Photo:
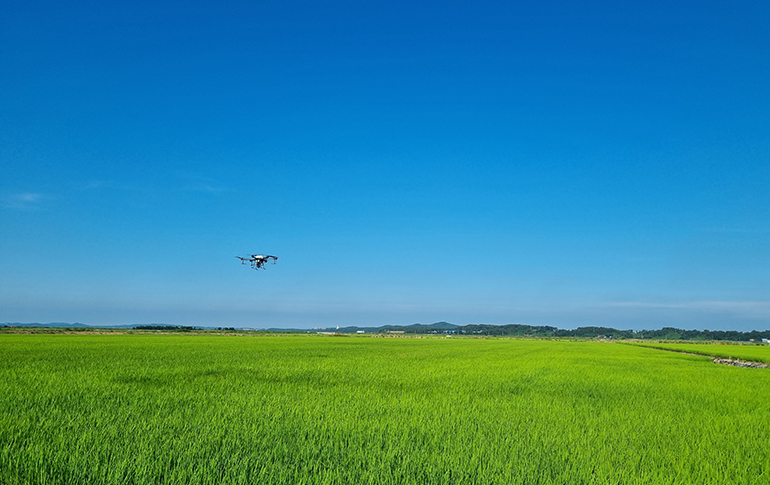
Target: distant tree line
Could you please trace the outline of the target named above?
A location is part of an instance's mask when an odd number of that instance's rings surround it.
[[[763,339],[770,339],[770,330],[744,332],[734,331],[687,330],[671,327],[665,327],[661,329],[636,331],[630,330],[621,330],[609,327],[601,327],[589,326],[568,330],[547,326],[509,325],[468,325],[459,327],[458,333],[467,334],[518,336],[594,338],[599,337],[617,339],[685,340],[748,341],[759,341]]]
[[[132,328],[139,330],[151,330],[160,331],[183,332],[188,332],[201,329],[191,326],[184,326],[162,325],[139,325]]]
[[[714,340],[737,341],[760,341],[763,339],[770,339],[770,330],[745,332],[735,331],[686,330],[670,327],[665,327],[659,330],[643,330],[635,333],[633,338],[650,339],[683,340]]]
[[[518,324],[499,325],[483,324],[472,324],[459,327],[457,333],[466,334],[488,335],[509,336],[524,336],[547,337],[557,336],[556,333],[560,331],[557,327],[547,326],[534,326]]]
[[[753,341],[760,342],[764,339],[770,339],[770,330],[745,332],[733,331],[687,330],[671,327],[666,327],[656,330],[622,330],[610,327],[587,326],[574,329],[561,329],[551,326],[535,326],[519,324],[498,325],[486,324],[472,324],[460,326],[444,322],[429,325],[417,324],[406,326],[390,325],[374,328],[348,327],[338,331],[345,332],[354,332],[360,329],[382,333],[395,332],[402,332],[406,334],[447,334],[499,336],[586,338],[631,339],[670,340],[737,341]]]

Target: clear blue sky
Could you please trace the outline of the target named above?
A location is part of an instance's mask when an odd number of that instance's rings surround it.
[[[567,328],[593,324],[629,328],[769,329],[770,323],[770,5],[767,1],[299,2],[50,2],[32,1],[5,3],[0,16],[0,322],[77,321],[93,325],[157,323],[248,327],[407,324],[422,322],[547,324]],[[278,254],[279,263],[259,273],[238,264],[235,255]]]

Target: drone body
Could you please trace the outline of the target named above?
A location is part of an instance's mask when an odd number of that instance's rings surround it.
[[[277,256],[270,255],[252,254],[251,257],[242,257],[236,256],[236,258],[241,260],[241,264],[245,265],[249,263],[251,267],[256,270],[260,269],[264,269],[265,265],[269,262],[275,265],[278,258]]]

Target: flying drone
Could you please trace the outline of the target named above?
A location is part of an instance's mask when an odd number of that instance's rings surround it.
[[[236,256],[236,258],[241,260],[241,264],[245,265],[249,263],[251,267],[256,270],[263,269],[268,262],[275,265],[278,258],[277,256],[269,255],[254,254],[249,257],[242,257]]]

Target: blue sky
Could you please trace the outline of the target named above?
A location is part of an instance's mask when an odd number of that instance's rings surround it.
[[[406,324],[435,322],[555,325],[566,329],[588,324],[630,328],[769,329],[770,321],[770,4],[764,1],[664,2],[261,2],[223,5],[219,2],[30,2],[3,6],[0,18],[0,315],[0,322],[78,321],[93,325],[156,323],[248,327]],[[278,254],[279,263],[260,273],[239,265],[234,255]]]

